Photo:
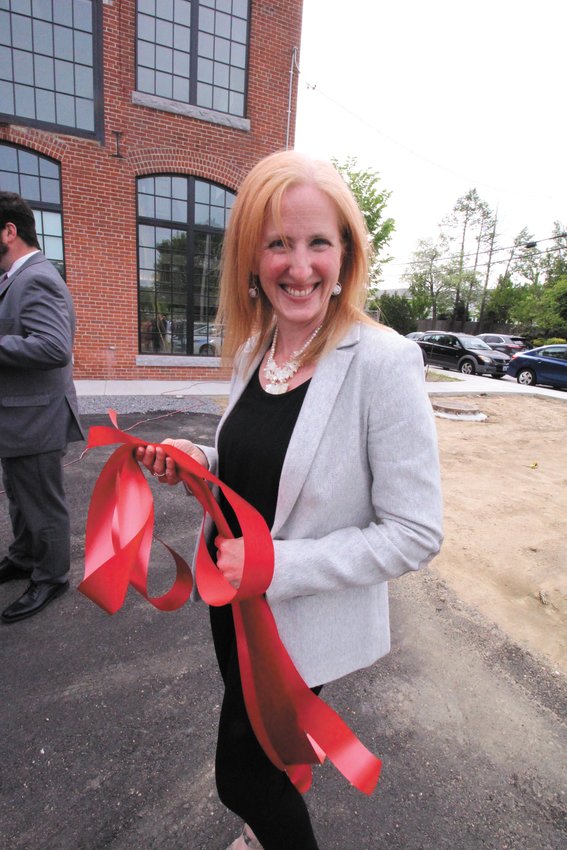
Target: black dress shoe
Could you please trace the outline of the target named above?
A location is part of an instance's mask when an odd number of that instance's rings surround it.
[[[0,563],[0,584],[13,580],[29,579],[29,573],[16,566],[8,557],[4,557]]]
[[[49,603],[67,591],[69,587],[69,581],[60,584],[40,583],[31,582],[29,586],[22,596],[4,610],[1,617],[2,621],[6,623],[12,623],[29,617],[34,615],[43,609]]]

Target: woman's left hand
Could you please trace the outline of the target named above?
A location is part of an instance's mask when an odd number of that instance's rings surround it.
[[[217,549],[217,566],[229,583],[238,590],[241,583],[244,565],[244,541],[242,537],[238,538],[227,538],[217,535],[213,543]]]

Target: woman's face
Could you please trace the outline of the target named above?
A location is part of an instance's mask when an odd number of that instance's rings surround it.
[[[266,217],[258,257],[258,274],[263,291],[273,307],[281,331],[303,329],[307,332],[316,327],[323,321],[333,289],[339,278],[343,253],[336,211],[330,199],[319,189],[310,185],[301,185],[288,189],[282,200],[280,227],[271,213]]]

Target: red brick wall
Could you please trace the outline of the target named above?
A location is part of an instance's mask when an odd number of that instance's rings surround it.
[[[251,16],[247,115],[252,129],[248,132],[132,104],[132,92],[135,87],[135,0],[115,0],[103,8],[104,101],[104,143],[15,125],[0,125],[0,139],[49,155],[61,163],[65,258],[68,284],[74,298],[78,321],[75,349],[75,379],[122,379],[211,380],[226,377],[226,372],[206,363],[197,367],[136,367],[138,348],[136,224],[135,189],[137,175],[174,172],[199,176],[236,190],[244,174],[260,157],[286,146],[290,69],[293,48],[300,45],[302,0],[251,0]],[[293,142],[297,87],[296,73],[290,127],[290,148]],[[112,131],[120,132],[120,158],[116,157],[116,138]]]

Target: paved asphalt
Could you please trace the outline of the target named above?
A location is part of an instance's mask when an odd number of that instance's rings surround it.
[[[83,574],[85,519],[92,487],[111,449],[95,449],[82,456],[83,444],[72,444],[67,455],[66,482],[72,517],[72,590],[34,618],[0,628],[2,669],[0,792],[0,848],[12,850],[225,850],[238,831],[238,820],[217,801],[213,777],[214,739],[221,695],[204,605],[192,605],[172,614],[159,613],[132,590],[122,610],[111,618],[75,590]],[[385,764],[376,793],[369,799],[352,789],[330,764],[317,769],[308,800],[321,850],[564,850],[567,845],[565,789],[567,684],[565,678],[508,642],[504,635],[454,597],[432,569],[392,583],[392,653],[375,666],[325,688],[325,697]],[[104,406],[123,407],[118,424],[149,440],[186,435],[204,443],[211,441],[221,406],[212,398],[175,400],[167,410],[163,400],[81,397],[84,425],[107,423]],[[175,488],[155,487],[157,535],[182,552],[190,553],[200,519],[195,502]],[[169,585],[173,568],[158,543],[154,544],[151,587],[157,595]],[[5,607],[26,587],[22,582],[0,585],[0,606]],[[5,499],[0,499],[1,556],[10,536]]]

